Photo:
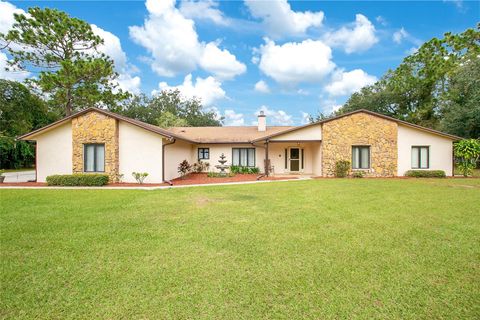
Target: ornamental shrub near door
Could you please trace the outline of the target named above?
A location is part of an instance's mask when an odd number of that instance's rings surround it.
[[[105,174],[73,174],[69,175],[51,175],[46,178],[47,185],[52,186],[103,186],[107,184],[109,180],[109,176]]]

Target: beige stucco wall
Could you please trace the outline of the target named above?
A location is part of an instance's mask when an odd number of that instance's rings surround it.
[[[197,161],[192,155],[194,146],[190,143],[178,140],[174,144],[165,146],[165,180],[171,180],[180,176],[180,175],[177,171],[178,166],[183,160],[187,160],[191,164]],[[165,144],[169,143],[166,140]]]
[[[45,182],[47,176],[55,174],[72,174],[72,128],[71,123],[69,120],[68,122],[52,130],[46,132],[36,137],[37,151],[37,182]]]
[[[365,172],[367,176],[380,177],[396,176],[397,172],[397,124],[396,122],[362,112],[354,114],[324,123],[322,129],[323,140],[322,141],[322,168],[323,176],[334,176],[336,162],[340,160],[345,160],[352,161],[352,146],[357,145],[366,145],[370,146],[370,158],[371,164],[369,170],[360,170]]]
[[[92,111],[73,118],[71,123],[72,129],[72,145],[73,143],[72,168],[74,173],[84,173],[84,144],[91,143],[105,143],[105,173],[109,175],[111,182],[116,182],[118,177],[119,164],[118,121],[114,118],[98,112]]]
[[[265,149],[258,146],[263,145],[259,143],[254,146],[251,144],[202,144],[196,145],[193,149],[192,157],[194,162],[198,161],[198,154],[197,152],[198,148],[210,148],[210,160],[201,160],[205,162],[209,162],[210,166],[209,172],[210,171],[218,172],[219,170],[214,166],[219,165],[218,159],[219,160],[222,153],[226,156],[227,161],[226,165],[231,165],[232,161],[232,148],[255,148],[255,166],[259,168],[262,173],[264,169]]]
[[[145,181],[147,183],[162,183],[162,136],[148,131],[120,120],[119,127],[119,173],[124,175],[123,182],[136,182],[131,172],[146,172],[149,174]]]
[[[287,142],[275,143],[269,142],[269,158],[271,159],[271,163],[274,168],[274,174],[289,174],[289,163],[287,158],[287,168],[285,168],[285,149],[288,149],[292,147],[297,148],[304,149],[304,170],[300,169],[300,173],[309,174],[320,174],[321,170],[320,157],[320,142],[303,142],[299,143],[295,142]],[[287,151],[287,156],[289,154]]]
[[[320,123],[315,125],[309,126],[302,128],[283,134],[273,137],[268,140],[272,141],[317,141],[322,139],[322,129]]]
[[[429,169],[422,169],[425,170],[444,170],[447,176],[452,175],[452,140],[444,137],[402,125],[398,125],[398,175],[403,176],[406,171],[411,169],[411,150],[412,146],[429,146],[430,155],[429,156]]]

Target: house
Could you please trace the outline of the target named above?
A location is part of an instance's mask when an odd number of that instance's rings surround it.
[[[148,172],[147,183],[158,183],[178,177],[177,167],[182,160],[192,163],[199,161],[209,162],[212,171],[222,153],[227,157],[227,164],[242,166],[259,167],[264,174],[273,175],[301,174],[328,177],[334,176],[336,162],[340,160],[351,161],[352,171],[359,170],[372,177],[383,177],[402,176],[410,169],[429,170],[444,170],[447,175],[453,175],[452,144],[458,137],[365,110],[360,110],[303,126],[268,126],[265,114],[258,115],[258,126],[228,127],[177,127],[165,129],[97,108],[89,108],[22,136],[18,139],[36,141],[36,159],[37,181],[44,182],[49,175],[94,172],[107,173],[112,181],[117,181],[119,175],[124,174],[124,182],[135,182],[131,172]]]

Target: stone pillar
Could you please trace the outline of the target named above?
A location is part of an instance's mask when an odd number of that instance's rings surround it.
[[[92,111],[72,119],[72,141],[73,145],[72,166],[74,173],[82,173],[84,169],[84,159],[83,155],[84,149],[84,144],[93,143],[101,143],[105,144],[105,174],[109,174],[110,182],[117,182],[119,170],[119,129],[118,120],[95,111]]]

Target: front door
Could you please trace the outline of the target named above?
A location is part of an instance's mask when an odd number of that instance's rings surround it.
[[[300,170],[300,149],[298,148],[290,148],[290,172],[299,172]]]

